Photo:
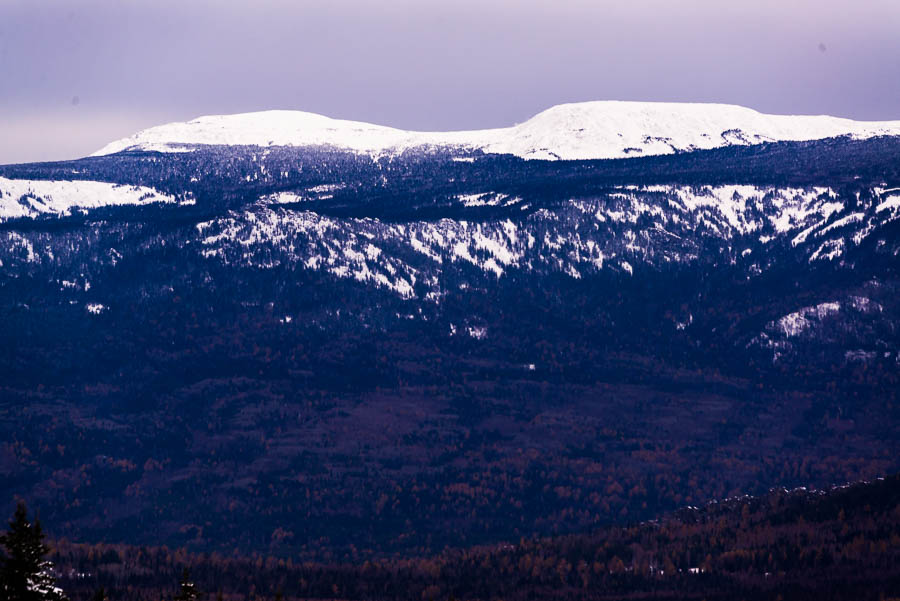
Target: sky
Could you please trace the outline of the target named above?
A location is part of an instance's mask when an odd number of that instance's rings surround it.
[[[207,115],[274,109],[294,109],[408,129],[427,130],[470,129],[514,125],[557,103],[591,100],[725,102],[778,114],[828,114],[864,120],[900,119],[900,8],[898,0],[457,0],[252,0],[0,0],[0,164],[80,157],[145,127]]]

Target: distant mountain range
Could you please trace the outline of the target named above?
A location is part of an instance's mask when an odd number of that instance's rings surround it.
[[[76,161],[0,166],[0,499],[27,498],[61,537],[225,550],[240,549],[330,560],[438,550],[591,528],[612,522],[654,518],[668,509],[783,486],[828,485],[900,472],[900,123],[859,123],[835,118],[770,116],[731,106],[601,102],[557,106],[516,127],[476,132],[418,133],[282,111],[218,117],[152,128]]]
[[[647,156],[765,142],[814,140],[842,136],[865,138],[882,135],[900,135],[900,121],[861,122],[827,116],[790,116],[768,115],[735,105],[671,103],[597,101],[555,106],[514,127],[473,131],[439,132],[413,132],[359,122],[333,119],[320,115],[298,111],[272,111],[220,116],[206,116],[184,123],[173,123],[151,128],[105,146],[95,156],[110,154],[126,150],[153,150],[170,152],[200,145],[294,146],[298,147],[325,146],[377,155],[398,153],[427,147],[512,155],[528,159],[586,160]]]

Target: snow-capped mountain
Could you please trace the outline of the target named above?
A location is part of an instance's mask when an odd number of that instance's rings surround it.
[[[0,494],[27,494],[84,532],[156,532],[167,545],[203,544],[205,515],[230,515],[221,535],[230,547],[268,549],[286,524],[298,546],[333,535],[322,524],[367,533],[350,548],[418,549],[423,537],[395,536],[409,515],[420,533],[436,523],[453,523],[453,537],[433,540],[438,549],[471,542],[484,523],[471,520],[475,507],[495,506],[498,541],[549,528],[583,527],[639,513],[664,498],[685,502],[696,492],[694,469],[713,470],[719,483],[761,477],[767,487],[791,473],[849,465],[846,471],[821,471],[830,482],[856,477],[855,453],[865,450],[879,471],[896,458],[900,346],[900,141],[891,124],[860,124],[827,118],[769,117],[734,107],[602,103],[556,107],[513,129],[422,135],[290,112],[224,117],[154,129],[107,148],[108,154],[65,162],[0,166],[0,414],[0,476]],[[102,520],[88,526],[78,505],[100,499],[125,499]],[[587,156],[635,156],[615,161],[526,160]],[[662,464],[676,477],[660,486],[654,476]],[[160,515],[183,517],[164,529],[154,528]],[[207,502],[185,514],[185,498]],[[261,515],[274,516],[263,527],[247,526]]]
[[[863,138],[881,135],[900,135],[900,121],[862,122],[827,116],[795,116],[767,115],[741,106],[714,104],[597,101],[554,106],[513,127],[473,131],[437,132],[414,132],[360,122],[333,119],[320,115],[298,111],[271,111],[219,116],[204,116],[185,123],[172,123],[144,130],[132,136],[113,142],[97,152],[97,156],[129,150],[179,151],[198,145],[327,146],[369,154],[397,153],[417,148],[434,147],[510,155],[531,159],[587,160],[659,155],[685,151],[769,142],[814,140],[847,135]]]
[[[667,309],[673,330],[700,337],[720,336],[724,325],[698,322],[694,315],[707,311],[695,290],[726,276],[734,286],[768,289],[767,281],[796,281],[829,273],[884,275],[900,248],[895,231],[900,221],[900,125],[863,124],[826,117],[771,117],[738,107],[641,103],[591,103],[555,107],[514,128],[476,132],[416,133],[300,113],[277,112],[209,118],[150,129],[79,162],[0,167],[0,263],[12,279],[28,274],[42,279],[89,315],[114,313],[122,298],[100,292],[98,282],[148,252],[172,253],[194,286],[212,291],[231,279],[234,299],[257,292],[241,288],[249,282],[316,282],[315,290],[358,300],[354,310],[343,299],[316,307],[314,320],[336,327],[335,317],[387,329],[399,317],[439,321],[452,304],[465,310],[441,331],[476,332],[479,339],[496,335],[492,320],[467,307],[469,297],[523,285],[533,290],[589,290],[603,282],[602,297],[622,288],[655,287],[660,280],[675,279],[678,292]],[[883,298],[871,306],[888,307],[882,312],[850,311],[868,293],[855,286],[814,297],[763,293],[765,319],[755,323],[756,308],[726,343],[748,353],[762,349],[780,357],[836,319],[874,321],[873,330],[891,332],[894,314]],[[842,308],[799,332],[776,325],[825,302]],[[892,334],[847,348],[845,339],[833,337],[841,352],[900,352]],[[630,156],[634,154],[658,155],[617,161],[529,161],[534,157]],[[134,293],[145,302],[166,297],[175,286],[169,282],[149,290],[143,282]],[[281,297],[283,318],[300,318],[292,302]],[[759,144],[755,142],[809,138],[826,139]],[[562,291],[553,298],[570,311]],[[609,321],[627,323],[621,314]]]

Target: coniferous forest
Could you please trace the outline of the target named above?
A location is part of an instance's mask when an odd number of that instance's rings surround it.
[[[900,601],[900,0],[0,0],[0,601]]]
[[[6,548],[2,566],[6,598],[39,601],[198,599],[370,599],[375,600],[430,599],[513,600],[599,599],[820,600],[890,600],[900,596],[900,475],[883,479],[822,491],[777,489],[759,497],[738,498],[679,510],[656,520],[559,537],[535,538],[464,549],[451,549],[430,557],[373,559],[360,564],[305,563],[263,554],[196,554],[180,549],[104,544],[86,545],[60,540],[47,547],[39,523],[29,524],[22,504],[2,540]]]
[[[332,148],[203,147],[185,153],[129,152],[68,162],[0,166],[0,181],[108,183],[111,195],[145,186],[166,194],[167,202],[50,211],[35,192],[2,201],[37,213],[0,222],[0,484],[10,516],[3,572],[10,599],[286,599],[888,599],[897,596],[897,478],[900,463],[898,217],[900,145],[895,138],[776,143],[626,160],[551,162],[473,153],[462,160],[438,151],[372,159]]]

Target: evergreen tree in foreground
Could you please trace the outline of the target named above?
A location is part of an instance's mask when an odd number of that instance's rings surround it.
[[[35,519],[33,524],[28,521],[26,505],[20,501],[10,524],[8,531],[0,537],[0,542],[7,549],[0,568],[0,601],[67,601],[63,591],[55,586],[55,579],[51,572],[52,564],[44,558],[51,550],[43,543],[44,535],[39,520]]]
[[[188,568],[184,568],[180,582],[180,592],[174,597],[174,601],[197,601],[199,594],[190,578],[190,571]]]

